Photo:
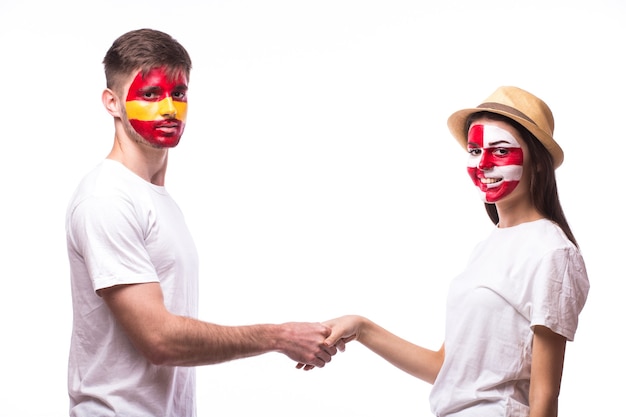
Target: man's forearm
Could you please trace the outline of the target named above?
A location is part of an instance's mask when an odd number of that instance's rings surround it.
[[[172,316],[148,344],[143,353],[153,364],[176,366],[191,366],[215,364],[237,359],[254,356],[277,350],[277,346],[280,330],[279,325],[267,324],[261,324],[245,326],[223,326],[209,323],[185,317]]]

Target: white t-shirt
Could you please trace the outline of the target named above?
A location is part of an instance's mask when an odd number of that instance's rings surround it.
[[[85,177],[78,187],[69,204],[66,219],[67,244],[70,267],[73,308],[73,328],[70,350],[68,377],[71,416],[115,416],[144,417],[165,416],[190,417],[196,415],[195,396],[195,371],[193,367],[155,366],[148,362],[133,346],[96,290],[122,284],[160,282],[166,307],[173,314],[196,317],[198,301],[198,259],[195,246],[179,208],[165,189],[147,182],[116,161],[105,160]]]
[[[533,326],[542,325],[572,341],[577,328],[579,315],[585,303],[589,288],[585,266],[579,250],[570,242],[560,228],[549,220],[539,220],[508,228],[495,228],[489,237],[477,246],[471,256],[466,270],[451,282],[447,303],[445,346],[445,359],[441,370],[433,386],[430,398],[432,412],[437,416],[490,417],[516,417],[529,415],[528,400],[532,354]]]

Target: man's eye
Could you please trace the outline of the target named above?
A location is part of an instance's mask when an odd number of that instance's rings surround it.
[[[173,98],[177,100],[181,100],[185,98],[185,92],[173,92],[172,95]]]
[[[158,101],[162,93],[161,89],[157,87],[148,87],[150,88],[145,88],[138,91],[138,95],[140,95],[143,100],[148,101]]]
[[[481,149],[477,148],[469,148],[468,151],[471,156],[479,156],[481,153]]]

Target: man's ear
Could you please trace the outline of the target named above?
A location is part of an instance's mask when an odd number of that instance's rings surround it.
[[[119,98],[111,89],[107,88],[102,92],[102,102],[105,108],[110,115],[114,117],[121,117],[120,108],[121,103]]]

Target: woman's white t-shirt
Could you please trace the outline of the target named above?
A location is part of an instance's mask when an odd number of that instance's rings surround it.
[[[578,324],[578,317],[586,301],[589,285],[583,259],[577,247],[571,243],[560,228],[551,221],[543,219],[507,228],[495,228],[486,240],[477,245],[470,258],[466,270],[452,281],[447,302],[445,345],[445,360],[430,395],[431,409],[436,416],[491,417],[527,416],[532,354],[533,326],[544,326],[572,341]]]

